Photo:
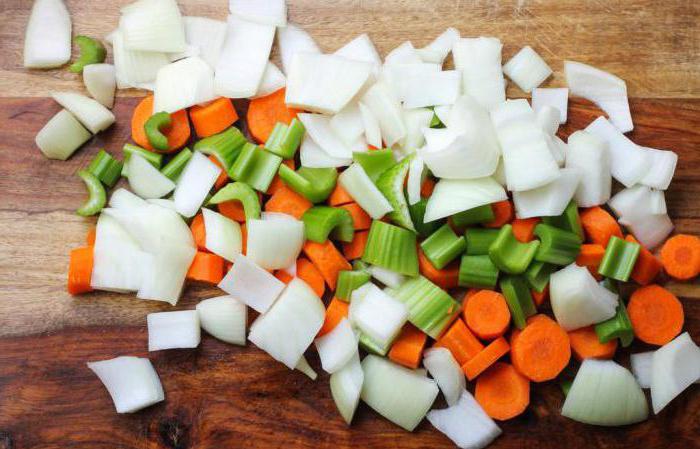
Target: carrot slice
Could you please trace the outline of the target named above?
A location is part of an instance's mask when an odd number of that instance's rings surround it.
[[[348,203],[339,207],[348,210],[353,220],[354,227],[355,231],[369,230],[372,221],[371,217],[356,203]]]
[[[537,292],[535,289],[531,290],[531,294],[536,306],[539,307],[543,302],[549,298],[549,284],[547,284],[543,290],[542,292]]]
[[[408,323],[403,328],[400,334],[394,342],[388,355],[389,359],[397,363],[412,369],[417,369],[420,362],[424,347],[427,341],[427,335],[416,327]]]
[[[614,356],[618,343],[618,339],[613,339],[605,343],[601,343],[596,332],[594,326],[589,326],[568,332],[571,348],[577,360],[581,361],[589,358],[606,359],[610,359]]]
[[[516,417],[524,412],[530,401],[530,383],[528,379],[520,374],[512,365],[498,361],[477,379],[475,391],[475,399],[489,416],[498,420],[506,420]]]
[[[282,180],[278,174],[276,174],[266,192],[267,195],[273,195],[282,187],[287,185]],[[292,169],[295,169],[295,163],[294,159],[287,159],[282,161],[282,163]]]
[[[297,193],[286,185],[281,185],[275,192],[265,205],[264,210],[268,212],[275,212],[284,213],[293,216],[300,220],[304,213],[314,205],[305,198]]]
[[[435,187],[436,183],[433,179],[429,177],[425,179],[421,185],[420,194],[421,198],[429,198],[432,194]]]
[[[580,266],[592,267],[597,269],[604,256],[605,252],[605,247],[599,244],[582,244],[580,250],[579,254],[576,259],[576,264]]]
[[[418,250],[419,270],[421,274],[440,287],[444,289],[456,288],[458,286],[459,270],[459,260],[454,261],[442,269],[440,270],[434,267],[427,257],[424,254],[420,248]]]
[[[283,270],[279,270],[275,271],[274,276],[279,280],[285,284],[287,284],[293,280],[294,276]]]
[[[327,306],[324,322],[316,337],[321,337],[334,329],[337,324],[344,318],[347,318],[349,313],[349,304],[335,297],[334,297]]]
[[[203,106],[196,105],[190,108],[189,115],[198,137],[203,138],[219,133],[223,131],[235,123],[239,118],[231,100],[228,98],[221,97]]]
[[[92,226],[88,231],[86,235],[86,244],[89,246],[94,246],[96,238],[96,227]]]
[[[462,366],[463,371],[469,380],[473,380],[509,352],[510,347],[505,338],[499,337],[491,343],[485,348]]]
[[[640,285],[647,285],[654,281],[663,268],[661,261],[652,253],[647,248],[640,244],[640,250],[636,263],[631,274],[631,278]],[[627,235],[625,238],[626,241],[634,243],[640,243],[631,235]]]
[[[132,138],[137,145],[149,150],[154,151],[154,149],[148,140],[144,128],[146,121],[154,114],[153,105],[153,96],[149,95],[142,100],[136,107],[133,112],[131,127]],[[175,151],[185,145],[189,140],[191,131],[186,110],[181,110],[171,114],[172,124],[168,129],[164,129],[163,133],[168,139],[169,150],[165,151],[167,153]]]
[[[514,333],[511,339],[511,360],[514,366],[519,372],[533,381],[540,382],[553,379],[564,369],[569,362],[571,354],[570,344],[568,334],[552,319],[544,315],[536,315],[528,319],[526,327],[522,330]]]
[[[514,236],[518,241],[523,243],[527,243],[534,240],[534,230],[536,225],[541,221],[540,218],[534,217],[535,218],[519,219],[514,219],[511,224],[512,226],[512,232]]]
[[[470,288],[465,294],[463,298],[463,306],[465,309],[468,302],[468,299],[480,292],[481,290],[473,288]]]
[[[297,277],[306,282],[314,291],[319,298],[322,298],[325,291],[324,278],[316,267],[306,258],[299,258],[296,263]]]
[[[258,143],[265,143],[268,139],[274,127],[279,121],[288,124],[296,117],[299,110],[287,107],[285,101],[286,90],[283,88],[269,95],[251,100],[249,106],[247,113],[247,121],[249,132]]]
[[[652,284],[638,289],[632,294],[627,307],[628,314],[636,337],[646,343],[660,346],[669,342],[681,332],[684,322],[684,311],[681,303],[673,293],[658,285]]]
[[[444,347],[450,350],[450,351],[460,365],[462,365],[468,361],[485,348],[472,333],[461,319],[457,318],[450,327],[435,343],[433,347]]]
[[[93,246],[88,246],[71,250],[68,274],[67,290],[70,295],[75,295],[92,291],[91,282],[91,277],[93,266]]]
[[[660,253],[661,261],[667,274],[676,279],[681,280],[688,280],[697,276],[700,272],[700,238],[691,235],[683,234],[679,234],[672,237],[665,242]]]
[[[197,248],[201,250],[206,251],[206,234],[204,221],[202,213],[198,213],[193,219],[190,225],[190,228]]]
[[[490,228],[499,228],[509,223],[513,220],[514,216],[514,209],[512,204],[510,200],[504,200],[491,204],[494,215],[494,219],[488,223],[484,223],[483,226]]]
[[[224,273],[224,259],[215,254],[199,251],[198,250],[187,273],[187,279],[203,282],[216,285],[223,279]]]
[[[336,207],[354,202],[354,199],[348,194],[346,190],[342,188],[338,182],[328,199],[328,204],[333,207]]]
[[[623,238],[622,232],[620,227],[616,220],[606,211],[600,207],[596,206],[583,210],[580,214],[581,223],[586,235],[591,242],[597,244],[607,247],[608,240],[612,236]]]
[[[214,186],[215,190],[219,190],[222,187],[227,184],[229,178],[225,168],[221,162],[220,162],[216,156],[212,155],[208,158],[216,165],[222,170],[217,179]]]
[[[303,248],[304,252],[309,259],[316,267],[323,277],[327,285],[333,290],[336,288],[337,278],[340,271],[353,269],[350,264],[337,249],[329,239],[323,243],[319,243],[311,241],[306,241]]]
[[[504,335],[507,330],[510,323],[511,315],[506,300],[502,294],[491,290],[482,290],[468,298],[464,311],[465,320],[470,330],[479,338],[489,340],[495,339]]]
[[[364,252],[367,243],[368,235],[369,231],[359,231],[355,233],[352,242],[343,242],[342,245],[343,249],[343,253],[347,260],[353,260],[361,258]]]

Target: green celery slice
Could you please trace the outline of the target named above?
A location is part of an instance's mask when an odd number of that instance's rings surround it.
[[[113,187],[121,175],[121,172],[123,168],[123,163],[114,158],[102,148],[93,159],[89,165],[87,170],[98,178],[104,184],[109,187]]]
[[[366,283],[370,281],[371,275],[365,271],[349,270],[344,270],[339,273],[337,282],[337,286],[335,294],[335,297],[349,303],[352,292]]]
[[[416,239],[416,234],[406,229],[383,222],[374,219],[370,228],[362,260],[371,265],[376,265],[409,276],[418,276],[418,261]]]
[[[84,35],[79,35],[74,38],[74,42],[78,47],[81,55],[69,66],[69,70],[74,73],[81,73],[86,65],[104,63],[106,56],[106,50],[102,43],[98,40]]]
[[[511,225],[507,224],[501,228],[496,238],[489,248],[489,255],[494,263],[500,270],[510,274],[519,274],[524,272],[527,268],[537,252],[540,245],[540,241],[534,241],[527,243],[522,243],[517,240],[513,234]]]
[[[137,153],[145,159],[152,165],[156,168],[160,169],[162,164],[163,156],[162,154],[156,153],[128,143],[123,146],[123,151],[124,155],[123,160],[123,166],[121,174],[124,177],[128,176],[128,162],[130,158],[133,153]]]
[[[85,203],[76,211],[77,214],[83,216],[89,216],[97,214],[102,210],[106,203],[106,191],[100,180],[93,174],[88,171],[83,169],[78,171],[78,175],[84,183],[87,189],[89,196]]]
[[[301,143],[306,130],[300,120],[294,118],[289,125],[279,122],[275,126],[268,140],[265,144],[265,148],[269,151],[285,159],[293,159]]]
[[[623,347],[629,346],[632,342],[634,338],[634,331],[625,306],[623,301],[621,299],[616,310],[616,314],[609,319],[595,325],[595,330],[599,340],[602,343],[606,343],[618,337]]]
[[[396,164],[393,153],[391,149],[381,149],[364,152],[357,152],[353,153],[353,160],[361,165],[372,181],[376,183],[381,174]]]
[[[420,244],[423,252],[430,261],[433,266],[438,269],[442,269],[453,260],[465,251],[466,247],[466,242],[464,238],[456,235],[449,225],[445,224],[422,242]]]
[[[549,282],[551,275],[558,270],[557,266],[548,263],[536,261],[530,264],[524,275],[525,278],[533,289],[539,293],[541,293],[546,287]]]
[[[354,226],[352,217],[347,209],[327,206],[314,206],[306,211],[301,218],[304,223],[305,237],[309,240],[319,243],[324,243],[332,232],[334,238],[341,241],[348,242],[352,241],[354,236]]]
[[[393,341],[388,342],[385,346],[382,346],[366,334],[361,332],[360,331],[359,340],[359,346],[367,352],[373,354],[381,356],[386,356],[390,348],[393,343]]]
[[[536,308],[532,298],[528,283],[520,277],[516,276],[504,276],[499,283],[502,292],[508,305],[514,323],[518,329],[523,329],[526,324],[526,319],[536,313]]]
[[[214,194],[206,204],[219,204],[224,202],[236,200],[242,203],[246,220],[259,218],[261,214],[261,204],[257,193],[248,185],[242,182],[229,183]]]
[[[426,237],[430,235],[444,223],[444,220],[437,220],[427,223],[423,222],[428,199],[423,198],[416,203],[408,206],[410,216],[415,230],[422,237]]]
[[[227,172],[229,171],[247,140],[240,130],[235,127],[230,127],[225,130],[217,134],[212,135],[200,140],[194,145],[194,149],[208,155],[215,155]]]
[[[574,262],[580,251],[582,242],[576,234],[553,226],[540,223],[535,227],[534,234],[540,238],[541,243],[535,255],[535,260],[563,266],[568,265]]]
[[[577,234],[581,240],[584,240],[584,234],[579,215],[577,205],[573,199],[567,206],[562,215],[553,217],[542,217],[542,223],[553,226]]]
[[[296,171],[282,164],[279,168],[279,175],[283,182],[293,190],[313,203],[317,203],[325,201],[330,195],[336,184],[338,174],[336,168],[314,168],[302,167]]]
[[[193,155],[192,151],[188,148],[184,148],[176,155],[161,169],[161,173],[173,181],[176,181]]]
[[[433,113],[433,116],[429,125],[430,128],[444,128],[445,126],[442,122],[437,115],[438,114]]]
[[[494,220],[495,216],[491,204],[487,204],[480,206],[457,213],[451,217],[452,223],[459,228],[463,228],[475,224],[487,223]]]
[[[240,151],[240,153],[231,167],[228,173],[233,180],[244,182],[259,191],[266,192],[281,164],[282,158],[264,150],[251,143],[246,143]]]
[[[477,255],[475,256],[465,255],[461,258],[458,281],[459,286],[471,288],[492,288],[496,286],[498,278],[499,272],[498,268],[493,263],[488,255]]]
[[[163,134],[161,130],[170,127],[172,123],[172,118],[169,113],[161,111],[162,112],[157,112],[147,119],[144,125],[145,134],[149,142],[155,150],[166,151],[169,149],[168,137]]]
[[[460,311],[460,306],[449,294],[423,276],[418,276],[408,280],[392,291],[391,296],[405,304],[409,311],[409,322],[436,340],[445,328],[450,324]]]
[[[465,239],[467,244],[466,253],[468,255],[488,255],[491,244],[495,241],[498,236],[500,231],[497,229],[491,229],[471,228],[466,230],[465,235]]]
[[[612,236],[608,242],[604,256],[598,268],[599,274],[620,281],[627,282],[633,270],[641,249],[639,243],[625,241],[616,236]]]
[[[393,222],[410,230],[415,231],[411,218],[404,192],[404,182],[408,172],[413,155],[404,158],[401,162],[384,171],[375,182],[376,186],[389,202],[394,210],[387,215]],[[368,154],[377,152],[373,151]]]

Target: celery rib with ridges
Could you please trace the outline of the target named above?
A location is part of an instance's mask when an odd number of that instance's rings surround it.
[[[480,255],[488,255],[491,244],[495,241],[499,234],[499,229],[491,229],[471,228],[466,230],[465,235],[466,245],[466,254],[471,256]]]
[[[540,241],[534,241],[527,243],[522,243],[517,240],[513,234],[512,230],[512,226],[509,224],[502,227],[493,243],[489,246],[489,255],[494,264],[502,271],[511,274],[519,274],[524,272],[527,268],[537,252],[540,245]]]
[[[408,208],[408,206],[404,192],[404,182],[408,173],[413,156],[408,156],[400,162],[382,173],[376,181],[376,185],[380,191],[389,202],[393,209],[388,215],[393,222],[412,231],[415,231]]]
[[[337,286],[335,294],[335,297],[346,302],[349,302],[352,292],[363,285],[370,281],[371,276],[368,272],[357,270],[344,270],[339,273],[337,282]]]
[[[420,244],[423,252],[435,268],[440,270],[466,250],[466,242],[464,238],[456,235],[449,225],[445,224],[439,229],[427,238]]]
[[[582,242],[580,238],[574,233],[548,225],[540,223],[535,228],[534,234],[540,238],[540,244],[535,255],[535,260],[563,266],[568,265],[574,262],[579,253]]]
[[[542,223],[575,233],[582,241],[584,238],[584,234],[580,219],[576,202],[572,200],[569,203],[563,213],[558,216],[548,216],[542,217]]]
[[[608,242],[604,256],[598,268],[599,274],[620,281],[627,282],[633,270],[641,249],[639,243],[625,241],[616,236],[612,236]]]
[[[416,240],[416,234],[403,228],[376,220],[374,220],[371,225],[365,249],[362,258],[364,262],[382,267],[396,272],[410,276],[418,276],[418,262]]]
[[[279,176],[286,185],[297,193],[313,203],[319,203],[325,201],[331,193],[335,186],[338,176],[336,168],[319,168],[301,167],[297,172],[285,165],[279,166]]]
[[[122,162],[115,159],[102,148],[93,159],[89,165],[87,170],[98,178],[103,183],[108,187],[112,187],[119,180],[123,166]]]
[[[305,132],[305,127],[296,117],[288,125],[279,121],[273,129],[265,144],[265,149],[285,159],[292,159],[300,145]]]
[[[352,241],[354,234],[354,227],[352,218],[347,209],[327,206],[314,206],[306,211],[302,217],[305,229],[305,235],[307,239],[319,243],[324,243],[330,236],[335,239],[345,242]]]
[[[229,201],[238,201],[242,203],[246,220],[260,218],[261,212],[261,207],[258,195],[250,186],[242,182],[235,182],[228,184],[219,190],[208,202],[208,204],[218,204]]]
[[[458,284],[463,287],[478,288],[492,288],[496,286],[499,273],[498,267],[495,266],[488,255],[466,255],[461,258],[458,279]]]
[[[485,223],[492,221],[495,217],[491,204],[485,204],[487,205],[480,206],[455,214],[451,218],[452,222],[456,227],[461,228],[467,227],[469,225]]]
[[[616,310],[616,314],[611,318],[595,325],[595,331],[601,343],[606,343],[618,337],[623,347],[629,346],[632,342],[634,338],[634,333],[632,325],[623,301],[621,299]]]
[[[534,290],[540,293],[543,291],[549,282],[550,277],[558,268],[554,265],[543,262],[532,262],[524,274],[525,278]]]
[[[250,143],[245,143],[238,156],[228,172],[229,176],[234,180],[243,182],[249,185],[258,191],[265,192],[269,187],[282,162],[282,158],[259,148],[255,145]]]
[[[228,172],[237,158],[245,144],[248,143],[245,137],[239,129],[233,126],[221,132],[204,138],[195,143],[194,149],[208,155],[214,155],[221,163],[226,171]]]
[[[526,324],[526,319],[536,313],[536,308],[526,281],[517,276],[506,276],[499,283],[501,290],[505,298],[511,314],[513,322],[518,329],[523,329]]]
[[[409,322],[433,338],[438,338],[442,332],[452,321],[459,312],[460,306],[449,294],[423,276],[419,276],[408,280],[398,288],[393,290],[392,296],[405,304],[409,310]]]
[[[176,181],[193,155],[192,151],[187,148],[183,148],[180,152],[167,163],[166,166],[161,169],[161,173],[173,181]]]

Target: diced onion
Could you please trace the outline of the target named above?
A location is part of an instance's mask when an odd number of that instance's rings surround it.
[[[476,38],[461,38],[455,42],[452,49],[455,68],[462,71],[463,81],[463,92],[471,96],[482,106],[489,109],[505,101],[505,82],[502,71],[501,60],[502,43],[499,39],[490,37],[480,37]]]
[[[236,256],[242,252],[242,237],[241,228],[238,223],[223,215],[206,208],[202,209],[206,235],[205,242],[205,246],[207,250],[222,257],[228,261],[233,262]]]
[[[35,142],[37,146],[47,158],[51,159],[66,160],[81,146],[92,137],[91,133],[66,109],[62,109],[47,122],[37,134],[35,138]]]
[[[247,306],[243,303],[230,296],[221,296],[213,298],[205,299],[197,304],[196,309],[202,329],[219,340],[232,344],[239,345],[245,345],[246,337],[247,315]]]
[[[329,155],[338,158],[346,159],[352,157],[352,151],[336,133],[331,125],[331,118],[327,116],[319,114],[299,113],[297,116],[306,129],[307,133],[319,147]]]
[[[147,314],[148,338],[148,343],[149,351],[155,351],[168,349],[187,348],[194,348],[198,346],[200,342],[200,325],[198,312],[194,310],[153,313]]]
[[[138,290],[142,282],[142,265],[146,255],[140,248],[138,244],[120,224],[117,220],[106,213],[102,213],[98,219],[96,229],[96,235],[93,253],[93,266],[91,278],[91,288],[98,290],[125,292],[134,292]],[[129,193],[121,188],[113,193],[112,200],[120,191]]]
[[[174,199],[178,213],[186,217],[191,217],[195,215],[213,186],[221,171],[219,167],[200,152],[194,152],[192,157],[185,167],[182,173],[178,179],[174,194]]]
[[[397,47],[391,50],[385,57],[385,65],[408,64],[419,63],[423,62],[420,56],[410,41],[405,41]]]
[[[322,366],[325,371],[332,374],[343,368],[357,353],[358,349],[358,340],[348,320],[344,317],[330,332],[320,337],[315,339],[314,343],[319,354]]]
[[[171,192],[175,187],[175,183],[165,176],[142,157],[138,153],[134,153],[128,160],[128,178],[131,189],[142,198],[146,199],[161,198]]]
[[[170,61],[166,53],[134,50],[127,49],[124,43],[123,34],[119,29],[113,33],[113,53],[116,76],[117,87],[121,89],[131,87],[151,89],[148,85],[155,81],[158,70],[162,67],[170,63]]]
[[[330,123],[332,130],[347,144],[351,144],[361,137],[364,133],[364,126],[361,112],[357,103],[352,102],[331,118]]]
[[[452,215],[459,212],[483,205],[505,200],[507,199],[507,194],[503,187],[492,178],[487,178],[460,180],[443,179],[438,182],[427,204],[424,222],[429,222]]]
[[[408,309],[403,303],[393,298],[371,283],[367,283],[352,292],[349,313],[351,323],[381,346],[389,345],[398,334],[408,318]]]
[[[652,367],[652,363],[654,351],[649,351],[630,355],[630,366],[633,374],[641,388],[645,389],[651,387]]]
[[[420,191],[424,179],[425,169],[425,165],[423,159],[419,156],[415,156],[410,163],[406,188],[408,204],[412,205],[420,201],[421,197]]]
[[[114,102],[114,98],[116,86],[116,74],[115,67],[111,64],[89,64],[83,68],[83,81],[87,90],[93,98],[107,108],[112,108]]]
[[[376,48],[368,35],[365,33],[358,36],[334,52],[335,55],[344,57],[348,59],[370,63],[373,68],[372,70],[374,74],[377,74],[382,64],[381,58]]]
[[[536,122],[536,116],[534,111],[526,99],[516,99],[514,100],[506,100],[490,110],[490,115],[494,127],[497,132],[513,122],[524,120],[530,122]]]
[[[487,414],[471,394],[467,391],[463,390],[457,402],[446,409],[432,410],[427,414],[427,418],[434,427],[444,434],[461,449],[482,449],[488,445],[501,434],[501,430]]]
[[[263,1],[257,0],[229,0],[229,9],[232,15],[236,16],[244,20],[269,25],[273,25],[277,27],[285,27],[287,23],[287,12],[285,0],[267,0]]]
[[[233,266],[217,286],[236,299],[244,303],[260,313],[263,313],[269,309],[285,288],[285,284],[270,273],[257,265],[244,255],[238,254],[235,259]]]
[[[361,114],[366,139],[368,144],[380,149],[382,146],[381,129],[380,131],[379,123],[377,119],[368,107],[361,102],[358,103]]]
[[[666,214],[640,215],[636,214],[619,218],[620,223],[628,227],[637,240],[644,246],[650,250],[655,248],[664,241],[672,231],[674,227],[670,217]]]
[[[553,107],[559,111],[559,123],[562,124],[566,123],[567,119],[568,105],[568,100],[569,88],[536,88],[532,90],[532,97],[531,99],[533,111],[537,112],[545,106],[549,106]]]
[[[311,36],[300,27],[294,24],[288,23],[286,27],[278,28],[277,37],[283,69],[285,74],[289,75],[291,68],[293,56],[297,53],[309,53],[320,54],[321,50]]]
[[[280,69],[272,62],[268,61],[259,86],[255,98],[269,95],[286,86],[286,78]]]
[[[403,117],[406,128],[406,134],[400,145],[406,154],[411,154],[424,145],[425,141],[423,133],[423,129],[428,128],[434,115],[433,110],[426,108],[417,108],[415,109],[404,109],[403,113]]]
[[[444,348],[432,348],[425,351],[423,358],[423,363],[432,377],[435,379],[449,406],[456,405],[466,387],[466,382],[464,373],[461,368],[448,349]]]
[[[417,152],[424,159],[425,163],[435,176],[447,179],[470,179],[488,177],[495,171],[500,153],[497,146],[491,146],[481,131],[474,129],[467,132],[458,132],[448,128],[439,129],[423,128],[426,145]]]
[[[297,259],[305,240],[304,231],[304,223],[290,216],[286,219],[280,220],[271,220],[249,219],[246,224],[247,230],[247,240],[246,255],[254,262],[264,269],[281,269],[287,267]]]
[[[678,155],[672,151],[653,149],[655,148],[643,147],[647,153],[650,160],[649,171],[641,178],[640,183],[656,189],[663,190],[667,189],[673,177],[678,160]]]
[[[141,299],[164,301],[173,305],[177,303],[184,287],[185,279],[196,253],[196,249],[191,247],[178,244],[174,244],[169,248],[164,247],[155,253],[149,253],[147,258],[143,265],[142,282],[136,296]],[[162,210],[168,210],[154,205]]]
[[[403,84],[403,89],[399,94],[399,98],[403,103],[405,108],[415,108],[439,105],[452,104],[455,102],[460,92],[461,79],[460,72],[455,70],[444,71],[431,73],[416,73],[409,75]]]
[[[662,409],[689,386],[700,379],[700,348],[693,342],[688,333],[684,332],[673,340],[655,351],[652,358],[651,387],[651,395],[654,414],[658,414]]]
[[[88,367],[94,372],[107,389],[113,401],[117,413],[132,413],[164,400],[164,392],[159,378],[149,359],[129,356],[122,356],[112,359],[86,363]]]
[[[406,129],[403,120],[403,115],[401,105],[399,101],[388,87],[382,82],[377,82],[365,92],[361,100],[376,119],[378,123],[384,143],[388,146],[392,146],[406,136]]]
[[[180,52],[185,50],[186,44],[184,24],[176,0],[139,0],[122,8],[119,28],[123,34],[124,42],[126,49],[153,52]]]
[[[524,91],[529,93],[547,79],[552,74],[552,70],[535,50],[529,46],[525,46],[512,57],[507,63],[503,65],[503,72],[512,80]]]
[[[114,123],[116,119],[114,115],[111,111],[95,100],[80,94],[69,92],[52,92],[53,99],[63,107],[72,113],[88,130],[94,134],[106,129]]]
[[[364,375],[357,350],[356,350],[349,362],[344,365],[341,369],[333,373],[330,377],[330,387],[332,396],[339,411],[348,426],[351,422],[359,402],[361,392],[364,379]]]
[[[186,40],[190,51],[182,54],[169,55],[175,60],[191,56],[198,56],[208,64],[212,69],[216,67],[226,37],[227,25],[225,21],[211,19],[206,17],[190,16],[185,16],[183,20],[185,28]]]
[[[455,42],[460,39],[460,34],[457,29],[450,27],[437,37],[430,43],[426,46],[417,50],[417,52],[424,62],[442,64],[452,49]]]
[[[312,380],[316,380],[318,376],[315,370],[311,367],[306,358],[302,355],[294,369],[303,373]]]
[[[24,68],[48,68],[59,67],[69,61],[71,56],[71,32],[72,26],[69,12],[62,0],[36,0],[33,5],[25,33],[24,50]]]
[[[535,113],[537,122],[541,127],[544,132],[549,136],[554,136],[558,130],[559,124],[559,118],[560,114],[558,110],[551,106],[543,106]]]
[[[557,179],[550,183],[532,190],[514,192],[513,197],[516,213],[518,218],[526,218],[561,215],[566,207],[573,197],[580,182],[585,182],[581,176],[581,172],[576,168],[566,168],[560,170],[560,175]]]
[[[610,198],[612,181],[610,171],[610,156],[605,141],[590,133],[580,130],[569,136],[566,157],[566,168],[577,168],[581,173],[581,180],[575,194],[575,199],[579,207],[591,207],[605,203]]]
[[[213,100],[214,96],[214,74],[211,68],[204,60],[196,56],[177,61],[163,67],[158,71],[154,93],[154,113],[163,111],[171,113]]]
[[[369,266],[366,270],[374,279],[380,282],[386,286],[390,288],[398,288],[406,280],[405,276],[401,274],[385,268],[377,266]]]
[[[665,200],[662,191],[652,191],[649,187],[641,185],[637,185],[632,187],[621,190],[610,199],[608,204],[615,214],[623,220],[628,219],[634,220],[634,216],[642,216],[660,214],[666,214]]]
[[[307,134],[303,138],[300,148],[300,158],[301,166],[313,168],[324,168],[348,166],[352,163],[352,158],[340,158],[332,156],[325,151]]]
[[[338,183],[360,206],[365,211],[374,219],[378,219],[382,217],[393,210],[393,208],[387,199],[375,185],[360,164],[354,163],[338,176]]]

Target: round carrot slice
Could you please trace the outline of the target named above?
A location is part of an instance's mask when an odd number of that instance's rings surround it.
[[[493,228],[499,228],[509,223],[513,220],[514,212],[513,206],[510,200],[505,200],[490,204],[494,214],[494,220],[483,224],[484,227]]]
[[[132,118],[131,127],[132,138],[136,144],[150,151],[154,151],[154,149],[148,140],[144,128],[145,123],[153,114],[153,96],[151,95],[146,97],[138,104],[134,110]],[[190,137],[190,127],[186,109],[171,113],[172,125],[167,129],[163,130],[163,134],[165,134],[168,139],[169,150],[164,153],[174,152],[184,146],[188,141]]]
[[[590,326],[572,331],[568,333],[572,350],[576,358],[580,361],[588,358],[607,359],[611,359],[614,355],[618,345],[618,339],[613,339],[605,343],[601,343],[597,335],[593,326]]]
[[[628,314],[636,337],[646,343],[660,346],[669,342],[681,332],[684,322],[684,311],[681,303],[675,295],[661,286],[653,284],[638,289],[632,295],[627,307]]]
[[[684,280],[688,280],[697,276],[700,272],[700,238],[682,233],[671,238],[664,243],[660,253],[662,263],[666,272],[675,279]]]
[[[529,380],[523,376],[510,364],[497,362],[477,378],[475,392],[475,398],[489,416],[498,420],[507,420],[517,416],[524,412],[530,400]]]
[[[564,369],[570,360],[571,352],[570,343],[568,335],[555,321],[544,315],[535,315],[528,320],[525,328],[511,337],[511,361],[517,370],[532,381],[541,382],[553,379]]]
[[[464,316],[467,324],[474,334],[480,338],[489,340],[497,338],[503,335],[506,331],[510,323],[511,315],[507,304],[503,295],[497,292],[489,290],[481,290],[469,297],[464,310]]]
[[[285,101],[286,89],[283,88],[269,95],[251,100],[246,116],[248,128],[252,137],[259,143],[265,143],[268,139],[273,129],[278,122],[282,122],[288,124],[296,117],[299,110],[287,107]]]

